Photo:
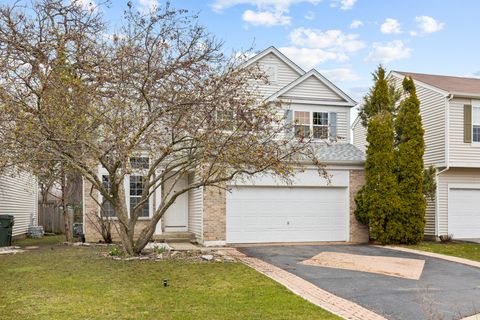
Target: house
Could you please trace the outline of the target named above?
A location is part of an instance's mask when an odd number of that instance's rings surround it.
[[[8,169],[0,175],[0,215],[13,215],[15,220],[12,232],[12,236],[18,238],[26,236],[30,225],[37,225],[38,217],[38,186],[36,177],[26,172],[20,172]]]
[[[398,71],[393,71],[388,75],[397,88],[401,88],[401,83],[405,76],[411,77],[415,83],[419,100],[423,125],[425,132],[424,137],[426,147],[424,157],[425,167],[432,165],[437,169],[436,179],[437,187],[435,199],[429,200],[427,204],[425,234],[428,238],[437,238],[442,235],[452,235],[456,239],[480,238],[480,79],[415,73]],[[363,151],[366,144],[365,138],[366,132],[357,118],[353,125],[354,144]]]
[[[246,181],[232,181],[229,191],[211,187],[193,189],[187,194],[180,196],[158,224],[154,237],[182,232],[190,232],[196,241],[206,246],[245,243],[344,241],[363,242],[368,240],[367,228],[356,221],[354,214],[354,196],[364,183],[364,154],[350,143],[350,109],[357,103],[316,70],[305,71],[275,48],[270,47],[248,60],[242,67],[247,68],[258,64],[269,77],[269,84],[259,84],[259,90],[267,101],[281,100],[288,115],[286,118],[295,121],[296,132],[308,132],[313,133],[320,160],[326,165],[329,176],[328,180],[319,176],[317,171],[312,165],[296,175],[291,185],[280,182],[269,176],[262,175]],[[98,214],[99,206],[89,195],[91,185],[84,183],[84,211],[87,215],[84,228],[87,241],[99,240],[99,235],[90,223],[89,213]],[[146,206],[144,219],[148,220],[149,214],[155,206],[155,198],[150,205]],[[196,177],[192,174],[179,183],[186,185],[192,183]]]

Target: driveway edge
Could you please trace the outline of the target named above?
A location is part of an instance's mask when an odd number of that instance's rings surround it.
[[[310,302],[336,315],[345,319],[360,320],[385,320],[387,319],[353,302],[337,296],[328,292],[309,282],[295,275],[275,266],[256,258],[249,257],[235,249],[230,249],[226,254],[236,258],[243,263],[279,283],[297,295]]]
[[[441,259],[448,261],[462,264],[472,266],[478,268],[480,268],[480,262],[475,261],[467,259],[441,254],[425,251],[413,249],[406,248],[398,246],[387,246],[373,245],[376,247],[389,249],[399,251],[405,252],[412,253],[425,256]]]

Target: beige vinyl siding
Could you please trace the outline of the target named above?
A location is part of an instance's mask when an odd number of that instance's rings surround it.
[[[334,101],[346,101],[338,95],[324,84],[319,79],[312,75],[305,80],[286,92],[279,97],[282,99],[294,99],[311,100]]]
[[[445,111],[446,101],[445,96],[438,92],[424,86],[416,81],[415,82],[417,94],[420,101],[420,107],[423,127],[425,131],[424,137],[425,145],[424,163],[427,166],[432,164],[438,167],[442,167],[445,166],[446,160],[446,151],[445,147],[446,137],[446,124]],[[400,79],[394,76],[395,83],[395,87],[400,89],[402,84],[403,78]]]
[[[435,216],[435,199],[433,199],[427,198],[427,204],[425,218],[425,223],[426,221],[425,228],[425,235],[430,236],[434,236],[436,235]]]
[[[366,139],[367,131],[365,127],[364,128],[360,121],[358,121],[354,126],[352,129],[353,133],[353,145],[363,152],[366,152],[367,147],[367,143]]]
[[[38,208],[37,203],[37,182],[35,177],[25,172],[20,172],[11,177],[10,173],[6,174],[0,175],[0,214],[7,214],[15,216],[13,231],[13,236],[26,234],[28,230],[28,226],[32,224],[37,225],[37,212]]]
[[[292,82],[297,79],[300,75],[293,69],[285,63],[272,53],[271,53],[260,59],[257,63],[263,71],[264,70],[268,74],[268,68],[274,68],[276,72],[276,79],[270,79],[270,83],[266,84],[262,83],[257,83],[257,87],[262,94],[265,98],[273,94]]]
[[[468,99],[455,98],[450,101],[449,112],[450,129],[449,132],[449,154],[450,166],[467,167],[480,167],[480,143],[478,142],[464,143],[464,104],[472,104],[472,100]]]
[[[203,227],[202,223],[203,219],[203,188],[196,188],[188,191],[188,231],[194,233],[198,242],[203,242]],[[195,179],[194,174],[189,174],[189,184],[194,183]]]
[[[439,235],[449,234],[448,233],[448,184],[478,184],[480,181],[480,168],[450,168],[449,170],[439,175],[437,187],[438,191],[438,201]]]

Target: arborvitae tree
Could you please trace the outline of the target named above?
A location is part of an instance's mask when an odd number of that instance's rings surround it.
[[[400,199],[398,194],[397,181],[396,177],[393,171],[394,155],[393,119],[391,114],[387,111],[383,111],[371,118],[368,125],[367,140],[369,144],[365,169],[366,169],[366,184],[361,196],[361,201],[356,203],[361,205],[359,212],[366,214],[370,229],[371,236],[382,243],[387,243],[391,242],[391,236],[388,230],[393,230],[396,223],[393,218],[398,210],[400,203]]]
[[[362,121],[362,126],[367,127],[368,121],[374,116],[383,111],[387,111],[394,115],[395,113],[395,103],[400,99],[401,95],[400,91],[395,88],[395,86],[386,79],[386,70],[380,65],[377,70],[373,74],[373,78],[375,85],[371,88],[369,92],[365,97],[362,105],[359,111],[359,115]]]
[[[410,77],[403,80],[403,89],[408,96],[400,103],[395,123],[396,139],[397,147],[395,160],[398,182],[399,193],[401,200],[401,206],[399,211],[395,215],[396,224],[392,225],[393,230],[389,230],[391,242],[406,243],[416,243],[422,239],[424,234],[426,202],[423,192],[424,184],[424,167],[423,162],[424,146],[424,132],[420,112],[420,103],[416,95],[415,85]]]

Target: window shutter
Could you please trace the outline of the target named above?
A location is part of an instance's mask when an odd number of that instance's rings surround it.
[[[337,113],[335,112],[330,112],[328,122],[329,120],[329,138],[333,140],[335,140],[337,137]]]
[[[291,110],[285,110],[285,122],[286,126],[285,131],[285,135],[287,135],[292,134],[294,129],[291,127],[293,120],[293,111]]]
[[[472,105],[464,105],[464,142],[467,143],[471,143],[472,141]]]

